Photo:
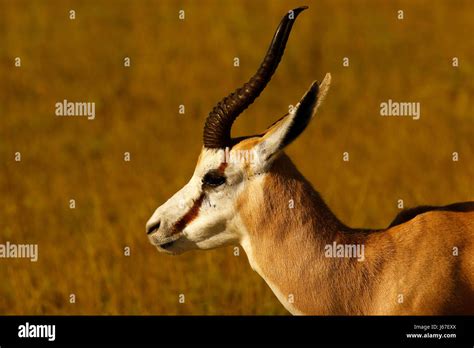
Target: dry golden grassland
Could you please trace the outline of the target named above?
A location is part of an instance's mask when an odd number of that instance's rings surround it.
[[[299,1],[190,1],[0,1],[0,243],[39,243],[39,260],[0,259],[0,314],[287,314],[262,279],[249,266],[245,253],[234,256],[232,247],[205,252],[190,252],[176,258],[157,253],[145,236],[145,224],[154,210],[189,180],[202,144],[202,125],[209,110],[222,97],[246,81],[257,68],[283,13],[304,3]],[[258,101],[236,123],[234,135],[260,132],[298,101],[312,81],[332,72],[333,85],[317,117],[287,152],[341,220],[352,226],[380,228],[387,226],[398,211],[397,200],[403,199],[406,207],[422,204],[438,205],[474,199],[473,103],[474,81],[474,20],[471,1],[368,1],[342,0],[334,1],[306,1],[311,8],[302,14],[296,23],[278,71]],[[388,100],[421,102],[421,119],[380,117],[379,104]],[[55,103],[63,100],[96,102],[96,119],[55,117]],[[123,67],[124,57],[131,57],[131,68]],[[22,162],[14,162],[14,152],[21,152]],[[350,153],[350,162],[341,161],[345,150]],[[69,9],[76,10],[76,20],[69,20]],[[178,19],[178,10],[185,9],[185,21]],[[342,65],[343,56],[351,59],[349,68]],[[404,20],[397,20],[397,10],[404,10]],[[21,67],[14,67],[14,57],[21,57]],[[233,67],[233,57],[240,57],[240,67]],[[452,67],[452,57],[459,57],[459,67]],[[131,162],[124,162],[124,152],[131,152]],[[69,209],[69,199],[76,199],[76,209]],[[179,293],[187,296],[184,305],[178,302]],[[185,115],[178,113],[178,105],[185,104]],[[459,161],[452,162],[452,152],[459,152]],[[131,257],[124,256],[124,247],[131,247]],[[76,294],[76,304],[69,303],[69,294]]]

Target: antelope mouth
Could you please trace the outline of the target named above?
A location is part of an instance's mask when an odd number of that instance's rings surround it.
[[[168,242],[160,245],[158,246],[164,249],[166,249],[172,245],[173,245],[174,241],[170,241],[172,242]]]
[[[170,248],[175,242],[183,236],[183,234],[181,233],[177,233],[177,234],[170,237],[165,238],[161,238],[156,236],[150,236],[150,243],[157,247],[158,249],[162,249],[166,250]]]

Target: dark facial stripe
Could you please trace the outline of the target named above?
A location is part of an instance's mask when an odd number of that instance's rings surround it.
[[[228,163],[226,162],[222,162],[218,168],[218,171],[222,174],[224,174],[226,167],[227,169]]]
[[[190,209],[181,219],[177,221],[172,230],[171,236],[172,235],[173,235],[180,232],[191,222],[199,215],[199,210],[201,206],[204,199],[204,193],[201,193],[201,194],[197,200],[195,200],[193,205]]]

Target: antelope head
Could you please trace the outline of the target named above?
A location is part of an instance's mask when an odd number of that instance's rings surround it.
[[[258,97],[272,77],[281,59],[295,19],[306,7],[299,7],[288,12],[282,19],[276,31],[262,63],[253,77],[241,87],[220,101],[209,114],[204,125],[203,146],[194,173],[189,182],[166,202],[157,209],[147,223],[146,229],[150,242],[157,247],[160,252],[175,254],[194,249],[209,249],[231,244],[243,243],[243,229],[236,206],[239,196],[248,190],[250,185],[259,185],[277,157],[281,154],[283,149],[295,139],[305,129],[328,90],[331,76],[327,74],[322,83],[314,82],[294,109],[268,128],[265,132],[259,135],[236,138],[231,138],[231,127],[236,118]]]

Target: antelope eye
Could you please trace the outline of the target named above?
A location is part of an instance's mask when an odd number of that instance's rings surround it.
[[[203,177],[202,181],[204,185],[214,187],[220,186],[226,182],[226,178],[224,175],[217,171],[210,171]]]

